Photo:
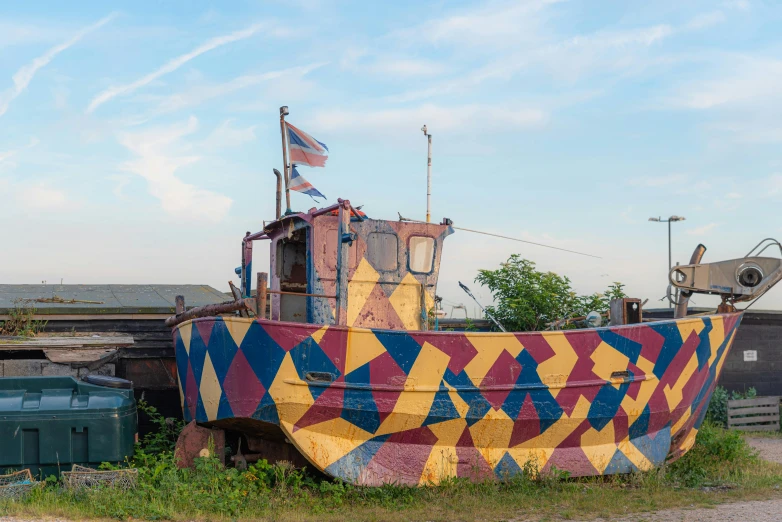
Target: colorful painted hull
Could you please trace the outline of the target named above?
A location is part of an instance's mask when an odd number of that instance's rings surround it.
[[[691,449],[742,315],[733,313],[607,328],[536,333],[412,332],[287,323],[229,317],[201,318],[181,324],[174,332],[179,380],[185,419],[238,430],[251,435],[291,442],[318,469],[353,484],[435,484],[448,477],[503,478],[528,470],[545,472],[555,467],[576,476],[611,474],[650,469]]]

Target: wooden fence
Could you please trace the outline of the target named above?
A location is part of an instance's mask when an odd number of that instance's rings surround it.
[[[728,428],[732,429],[748,431],[780,431],[780,398],[776,396],[770,397],[761,397],[749,399],[737,400],[728,400]]]

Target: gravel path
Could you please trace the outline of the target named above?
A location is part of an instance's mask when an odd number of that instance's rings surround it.
[[[782,520],[782,498],[773,500],[740,502],[727,504],[721,504],[711,508],[684,509],[666,510],[649,514],[635,514],[631,516],[619,519],[612,519],[612,522],[639,522],[643,521],[654,522],[698,522],[702,521],[717,522],[749,522],[776,522]]]
[[[753,438],[747,437],[746,440],[754,449],[758,450],[761,458],[768,461],[782,464],[782,439],[778,438]]]

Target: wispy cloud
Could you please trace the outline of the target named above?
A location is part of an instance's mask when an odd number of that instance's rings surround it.
[[[725,0],[723,3],[724,6],[741,10],[750,10],[751,5],[749,0]]]
[[[665,187],[686,182],[688,180],[688,176],[681,174],[670,174],[666,175],[643,177],[636,177],[628,181],[628,184],[632,186],[645,187]]]
[[[121,144],[137,155],[137,159],[127,162],[121,166],[122,170],[136,174],[146,179],[151,195],[159,200],[164,211],[173,216],[184,219],[218,222],[226,217],[232,205],[232,199],[224,195],[209,191],[184,182],[175,175],[178,170],[200,161],[201,157],[190,153],[190,147],[181,139],[195,132],[199,126],[196,117],[190,117],[186,123],[167,127],[146,130],[135,133],[124,133],[118,138]]]
[[[69,203],[68,198],[65,192],[53,186],[46,182],[40,181],[36,182],[17,184],[15,200],[24,207],[32,210],[45,211],[53,211],[65,209]]]
[[[203,142],[203,147],[205,148],[218,150],[233,147],[238,147],[256,140],[255,130],[257,125],[241,128],[234,127],[235,119],[230,119],[224,121],[213,130]]]
[[[166,96],[158,100],[154,112],[158,114],[174,112],[180,110],[197,106],[210,100],[228,95],[243,89],[263,84],[269,81],[287,77],[299,78],[323,66],[326,62],[321,62],[264,73],[239,76],[226,82],[210,85],[203,85]]]
[[[700,14],[694,17],[685,27],[685,29],[692,30],[701,30],[721,23],[727,20],[726,16],[723,12],[718,10],[719,11],[714,11]]]
[[[699,227],[686,230],[686,234],[694,236],[704,236],[716,227],[718,226],[717,223],[712,223]]]
[[[386,76],[390,78],[399,78],[428,77],[442,74],[446,69],[445,64],[433,60],[427,59],[385,55],[371,56],[366,53],[359,54],[349,51],[341,61],[341,66],[346,69],[364,74],[368,73]],[[365,61],[360,59],[366,57]]]
[[[782,195],[782,174],[776,173],[769,176],[767,184],[768,189],[767,193],[772,196]]]
[[[777,87],[782,81],[782,61],[771,58],[764,58],[748,55],[721,55],[713,58],[722,76],[708,80],[690,84],[680,89],[680,93],[674,99],[674,105],[686,108],[701,110],[742,105],[764,105],[771,99],[782,100],[782,94]]]
[[[14,86],[1,93],[0,94],[0,117],[6,112],[11,102],[25,91],[35,75],[39,70],[49,64],[57,55],[66,50],[78,42],[89,33],[101,27],[109,22],[117,16],[113,13],[94,24],[81,30],[65,42],[55,46],[50,49],[44,54],[36,58],[28,64],[22,67],[14,74],[12,78]]]
[[[312,128],[330,131],[370,132],[388,134],[406,133],[419,129],[423,122],[431,128],[433,133],[448,133],[493,131],[498,132],[509,129],[536,128],[546,123],[548,116],[546,112],[535,108],[502,108],[497,106],[473,104],[458,106],[443,106],[428,104],[417,107],[368,111],[362,111],[346,109],[330,109],[316,112],[311,121]]]
[[[496,2],[476,8],[462,10],[451,15],[435,17],[417,26],[395,32],[391,36],[408,45],[413,45],[423,42],[439,46],[445,44],[463,47],[509,47],[516,46],[523,42],[537,41],[541,36],[542,17],[546,7],[564,0],[518,0],[514,2]]]
[[[266,25],[256,24],[245,29],[222,36],[213,38],[208,40],[188,53],[179,56],[171,60],[161,67],[137,80],[128,84],[111,87],[98,94],[89,104],[87,112],[92,112],[101,105],[117,96],[125,95],[147,85],[157,79],[176,70],[188,62],[203,54],[225,45],[248,38],[259,32]]]

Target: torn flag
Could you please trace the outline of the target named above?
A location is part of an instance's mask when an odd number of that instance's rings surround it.
[[[328,148],[324,143],[320,142],[304,132],[298,129],[289,123],[286,123],[287,127],[289,149],[290,153],[290,164],[306,165],[312,167],[324,167],[328,156]]]
[[[296,165],[292,165],[292,174],[288,188],[308,195],[314,199],[316,196],[325,199],[327,198],[321,193],[310,183],[302,176],[297,172]]]

